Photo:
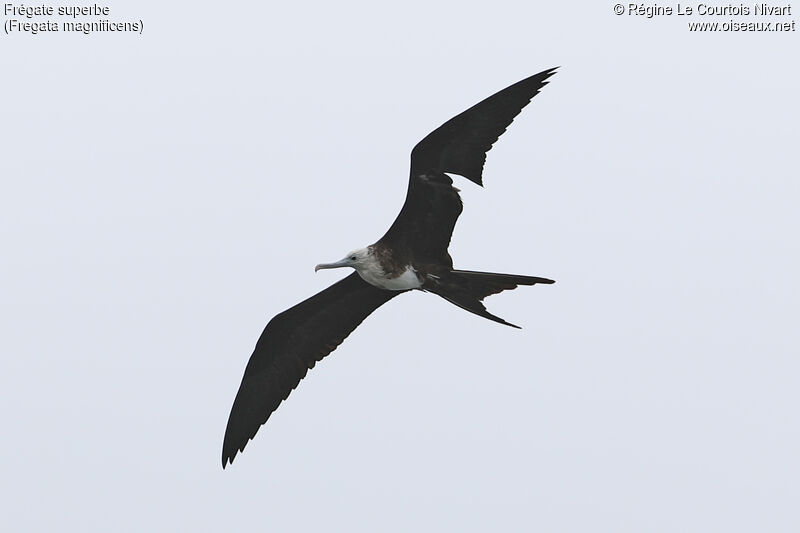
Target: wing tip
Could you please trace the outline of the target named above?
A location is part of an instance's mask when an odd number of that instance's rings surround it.
[[[550,82],[550,78],[555,74],[556,74],[560,66],[557,66],[550,68],[533,75],[526,80],[525,81],[538,83],[538,87],[535,88],[535,92],[531,95],[531,99],[538,94],[540,90]]]
[[[227,449],[223,449],[222,458],[221,457],[223,471],[228,464],[232,464],[238,452],[235,448],[231,454]]]
[[[232,464],[239,453],[243,452],[250,440],[254,438],[255,434],[262,424],[260,424],[254,433],[248,437],[244,438],[243,443],[240,439],[236,439],[231,433],[231,427],[229,422],[223,442],[222,453],[221,459],[223,471],[227,465]],[[237,445],[237,441],[242,443]]]
[[[230,451],[229,446],[223,446],[222,459],[222,466],[223,470],[229,465],[231,465],[238,454],[243,451],[250,439],[247,439],[243,445],[234,448]]]
[[[543,71],[538,74],[534,75],[534,77],[539,76],[543,80],[545,80],[555,74],[561,67],[560,65],[558,66],[552,67]]]

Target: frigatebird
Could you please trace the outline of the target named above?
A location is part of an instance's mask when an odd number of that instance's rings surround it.
[[[384,236],[372,245],[351,252],[338,262],[317,265],[314,270],[350,267],[356,270],[330,287],[274,317],[265,328],[248,363],[230,414],[223,442],[222,467],[231,462],[314,365],[335,349],[372,312],[399,294],[413,290],[431,292],[472,313],[507,326],[518,327],[488,312],[482,302],[485,297],[522,285],[551,284],[553,280],[539,277],[460,270],[455,270],[448,249],[455,223],[462,210],[462,201],[448,174],[460,175],[481,186],[483,168],[487,153],[513,120],[547,82],[556,69],[552,68],[520,81],[496,93],[451,119],[425,137],[412,149],[410,176],[406,199],[397,218]]]

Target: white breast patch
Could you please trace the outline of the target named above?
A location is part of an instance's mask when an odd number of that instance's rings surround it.
[[[422,284],[418,278],[413,268],[409,267],[400,275],[394,278],[387,277],[381,269],[366,268],[358,270],[360,276],[369,283],[377,287],[388,290],[405,290],[421,288]]]

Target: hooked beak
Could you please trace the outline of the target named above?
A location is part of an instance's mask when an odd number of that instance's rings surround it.
[[[332,263],[323,264],[319,264],[315,266],[315,272],[316,272],[322,269],[330,269],[343,267],[352,266],[352,264],[350,260],[346,258],[336,262]]]

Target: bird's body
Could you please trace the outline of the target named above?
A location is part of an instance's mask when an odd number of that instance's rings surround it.
[[[275,316],[265,328],[249,361],[230,415],[223,445],[222,465],[233,460],[315,363],[330,353],[373,311],[399,294],[413,290],[431,292],[474,314],[505,325],[518,327],[488,312],[482,302],[485,297],[522,285],[551,284],[552,280],[539,277],[460,270],[454,269],[448,249],[455,223],[463,208],[460,197],[449,174],[458,174],[480,185],[486,153],[514,118],[546,82],[556,69],[550,69],[519,82],[486,99],[448,121],[424,138],[412,151],[411,173],[406,200],[397,218],[384,236],[373,244],[353,251],[339,262],[317,265],[315,270],[348,267],[356,271],[318,294]]]
[[[398,269],[393,268],[389,265],[381,263],[380,256],[376,254],[374,246],[369,246],[368,251],[369,261],[365,269],[355,269],[362,279],[372,285],[381,289],[397,291],[417,289],[422,288],[422,280],[420,275],[412,265],[405,265]]]
[[[317,265],[316,270],[329,268],[352,267],[366,283],[381,289],[396,291],[408,290],[421,288],[423,279],[411,263],[401,264],[393,262],[391,253],[386,251],[376,243],[365,248],[352,251],[341,261],[334,263]]]

